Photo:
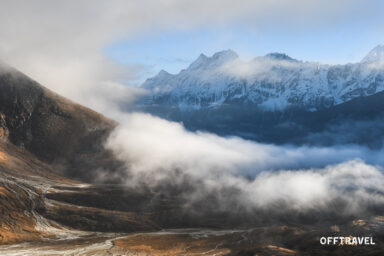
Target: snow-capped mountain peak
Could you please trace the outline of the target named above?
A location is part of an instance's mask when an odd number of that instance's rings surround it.
[[[378,45],[373,49],[363,58],[362,62],[375,62],[379,61],[384,60],[384,45]]]
[[[196,69],[200,67],[205,63],[207,62],[208,58],[207,56],[202,53],[194,62],[192,62],[188,68],[189,69]]]
[[[222,51],[218,52],[216,52],[211,58],[211,59],[219,61],[225,61],[232,60],[238,58],[238,57],[237,53],[230,49]]]
[[[188,70],[205,69],[209,67],[211,68],[213,67],[217,67],[226,63],[233,60],[238,58],[238,56],[234,51],[229,49],[230,50],[226,50],[218,52],[214,54],[210,57],[205,56],[207,55],[201,54],[188,68]]]
[[[266,58],[277,60],[293,61],[297,62],[297,60],[292,58],[286,54],[285,53],[281,53],[275,52],[274,53],[270,53],[264,56]]]
[[[160,71],[157,76],[160,77],[164,77],[172,75],[171,74],[164,70],[160,70]]]

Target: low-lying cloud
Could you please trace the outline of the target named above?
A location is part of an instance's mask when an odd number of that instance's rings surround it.
[[[350,145],[330,147],[286,146],[267,145],[244,140],[236,137],[226,138],[207,133],[186,131],[181,124],[167,121],[147,114],[132,114],[125,117],[123,124],[114,131],[105,146],[112,150],[120,160],[125,161],[129,178],[124,182],[129,186],[146,186],[155,188],[167,184],[180,187],[185,186],[185,179],[189,180],[193,189],[185,195],[186,206],[192,205],[213,195],[220,201],[220,207],[226,208],[267,209],[283,209],[301,211],[318,210],[322,209],[326,211],[335,200],[343,201],[345,213],[361,213],[373,205],[382,205],[384,201],[384,186],[382,170],[383,161],[380,157],[382,150],[374,151],[364,147]],[[231,189],[237,193],[227,194]]]

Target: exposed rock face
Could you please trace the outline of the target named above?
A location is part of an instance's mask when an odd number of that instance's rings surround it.
[[[58,171],[72,177],[88,181],[96,180],[96,169],[105,169],[116,172],[117,164],[110,153],[104,149],[103,142],[116,124],[112,121],[89,109],[74,103],[50,91],[16,70],[9,68],[0,71],[0,140],[7,140],[20,148],[24,148],[31,152],[40,159],[56,165]]]

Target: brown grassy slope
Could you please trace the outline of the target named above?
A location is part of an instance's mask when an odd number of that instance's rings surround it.
[[[66,99],[48,90],[23,74],[10,68],[5,69],[0,67],[0,139],[9,141],[20,148],[24,148],[45,162],[56,165],[55,171],[69,177],[80,179],[84,181],[93,181],[97,179],[96,171],[103,170],[109,172],[116,172],[121,165],[114,158],[111,152],[104,149],[103,144],[109,133],[116,125],[116,123],[89,109]]]

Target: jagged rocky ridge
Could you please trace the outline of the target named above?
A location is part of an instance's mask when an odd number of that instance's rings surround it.
[[[158,105],[174,107],[183,110],[198,110],[204,108],[212,108],[224,105],[237,105],[254,106],[267,111],[281,111],[291,107],[300,108],[311,111],[327,108],[346,102],[358,97],[368,96],[384,90],[384,46],[377,46],[360,62],[351,64],[339,65],[326,65],[315,62],[305,62],[296,60],[284,54],[278,53],[272,53],[262,57],[257,57],[250,61],[242,61],[234,51],[228,50],[216,53],[211,58],[202,54],[186,69],[175,75],[162,71],[156,76],[145,81],[142,87],[150,91],[151,95],[138,104],[149,105]]]

